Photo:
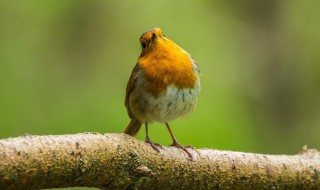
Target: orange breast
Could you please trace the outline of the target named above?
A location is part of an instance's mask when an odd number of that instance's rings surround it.
[[[197,78],[194,72],[191,57],[190,59],[189,54],[173,42],[168,39],[166,40],[157,40],[155,47],[152,50],[141,55],[138,62],[145,76],[149,83],[148,88],[149,92],[155,96],[157,96],[161,93],[165,91],[168,85],[173,85],[181,89],[194,87]]]

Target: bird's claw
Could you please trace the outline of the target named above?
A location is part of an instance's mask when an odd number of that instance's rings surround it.
[[[149,144],[150,144],[151,147],[158,152],[160,152],[159,148],[157,147],[163,148],[161,147],[163,146],[158,143],[153,142],[148,138],[144,141]]]
[[[176,147],[181,149],[185,152],[186,152],[189,157],[190,161],[194,161],[193,156],[187,149],[187,148],[181,145],[177,142],[173,142],[170,146]]]

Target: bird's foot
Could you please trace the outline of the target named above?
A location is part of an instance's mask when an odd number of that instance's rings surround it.
[[[170,146],[176,147],[181,149],[185,152],[186,152],[189,157],[190,161],[194,161],[193,156],[187,149],[187,148],[179,144],[178,142],[174,141]]]
[[[150,144],[151,147],[158,152],[160,152],[158,147],[162,148],[162,145],[159,144],[152,141],[148,138],[146,138],[145,142],[149,144]]]

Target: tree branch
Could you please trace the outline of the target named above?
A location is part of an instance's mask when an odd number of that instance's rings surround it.
[[[305,148],[297,155],[267,155],[226,151],[221,151],[209,149],[189,149],[194,156],[194,162],[188,160],[188,156],[181,150],[173,147],[163,147],[159,153],[155,151],[147,144],[124,134],[110,134],[85,133],[73,135],[47,136],[32,136],[28,135],[0,140],[0,189],[35,189],[61,187],[73,187],[78,186],[95,187],[103,189],[320,189],[320,151]]]

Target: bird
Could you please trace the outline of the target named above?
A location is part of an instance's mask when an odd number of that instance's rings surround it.
[[[155,27],[148,30],[141,35],[140,40],[142,51],[127,83],[125,100],[125,104],[130,121],[124,132],[124,133],[134,137],[137,134],[143,124],[145,124],[145,129],[146,135],[145,142],[151,145],[152,148],[158,152],[160,152],[157,146],[162,146],[150,140],[148,132],[148,123],[159,122],[165,124],[169,132],[173,142],[169,145],[182,149],[188,155],[190,160],[193,160],[193,155],[189,152],[187,148],[178,143],[169,125],[170,121],[186,115],[192,112],[196,105],[200,91],[200,69],[189,53],[174,42],[165,36],[160,28]]]

